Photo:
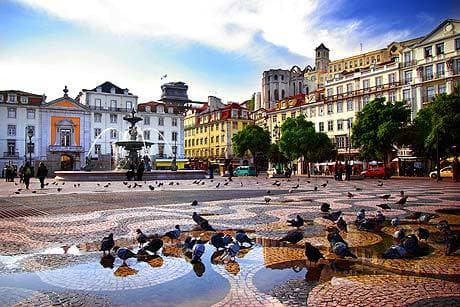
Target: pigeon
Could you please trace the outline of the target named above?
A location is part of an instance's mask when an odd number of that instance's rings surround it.
[[[346,257],[357,258],[357,256],[353,254],[345,243],[341,242],[337,242],[333,245],[332,249],[333,253],[342,258]]]
[[[33,190],[32,193],[35,194],[38,192],[35,190]]]
[[[155,187],[152,185],[150,185],[148,186],[151,191],[154,191]]]
[[[377,231],[379,225],[380,225],[376,220],[375,218],[367,218],[369,219],[365,219],[359,223],[358,228],[359,230],[370,231],[370,232]]]
[[[379,181],[377,185],[377,186],[382,187],[383,186],[383,182],[381,181]]]
[[[321,257],[322,258],[324,259],[324,256],[319,249],[315,247],[308,242],[305,242],[305,255],[311,264],[311,262],[317,263]]]
[[[385,194],[378,197],[385,200],[388,200],[391,196],[391,194]]]
[[[419,222],[422,223],[428,223],[430,219],[431,219],[435,216],[425,213],[423,213],[418,219]]]
[[[298,184],[294,186],[293,185],[292,189],[298,189],[300,185]]]
[[[172,240],[177,239],[175,240],[179,239],[181,232],[180,226],[179,225],[175,225],[175,229],[167,232],[164,235]]]
[[[123,180],[123,184],[126,185],[129,183],[125,181],[124,182]]]
[[[392,245],[391,247],[384,252],[382,254],[382,258],[387,259],[399,259],[403,258],[407,255],[407,251],[402,246],[398,245]]]
[[[338,210],[340,211],[333,212],[328,214],[322,217],[329,220],[330,220],[334,222],[337,221],[342,214],[342,211]]]
[[[339,229],[335,228],[337,227],[333,227],[329,229],[328,230],[327,239],[330,244],[331,248],[332,248],[335,243],[340,242],[341,242],[348,246],[348,244],[342,237],[339,232]]]
[[[355,222],[356,226],[357,225],[365,219],[365,209],[360,209],[360,211],[358,211],[357,216]]]
[[[403,246],[406,251],[411,255],[415,255],[414,256],[418,254],[420,249],[419,245],[419,241],[416,235],[412,234],[405,237],[401,240],[401,246]]]
[[[402,198],[405,194],[405,193],[402,189],[402,191],[400,191],[400,195]]]
[[[348,199],[349,198],[355,197],[353,196],[355,195],[350,192],[347,192]]]
[[[281,183],[282,182],[277,182],[275,185],[278,187],[280,187]]]
[[[169,185],[174,185],[174,182],[169,182]]]
[[[241,182],[240,181],[240,186],[243,187],[243,183]]]
[[[215,229],[211,226],[207,220],[203,220],[205,221],[202,221],[199,225],[202,230],[207,231],[215,231]]]
[[[393,227],[396,227],[400,225],[400,219],[397,217],[394,218],[390,221],[392,222],[390,222]]]
[[[20,194],[20,192],[18,191],[13,192],[16,194]]]
[[[136,234],[137,232],[136,239],[139,244],[139,247],[142,247],[143,244],[147,243],[147,237],[140,229],[136,229]]]
[[[124,264],[126,260],[130,258],[137,258],[137,255],[129,249],[127,248],[115,246],[113,249],[116,254],[119,258],[123,260],[123,262]]]
[[[44,186],[48,186],[49,184],[49,182],[48,182],[44,184],[46,185]]]
[[[73,184],[73,187],[76,188],[77,186],[77,184]]]
[[[224,184],[224,186],[227,186],[229,183],[227,180]]]
[[[460,235],[458,234],[452,234],[454,235],[449,235],[446,239],[446,249],[445,253],[448,257],[449,256],[453,253],[454,253],[459,249],[460,245]]]
[[[316,185],[314,188],[314,191],[318,191],[318,187]]]
[[[422,212],[412,212],[408,217],[407,215],[407,219],[419,219],[422,214]]]
[[[59,186],[57,189],[58,192],[61,192],[62,190],[61,186],[60,188]]]
[[[98,188],[100,185],[98,182],[97,184]],[[54,183],[53,182],[53,184],[54,184]]]
[[[127,187],[130,189],[132,187],[130,183]]]
[[[197,206],[198,205],[198,201],[197,200],[193,200],[191,204],[191,206]]]
[[[274,186],[278,184],[279,181],[276,180],[272,185],[274,185]]]
[[[105,187],[103,188],[108,188],[109,186],[109,184],[107,184],[103,186]]]
[[[205,185],[205,184],[204,180],[202,183],[201,181],[201,185]]]
[[[206,221],[206,219],[205,219],[198,214],[197,212],[193,212],[192,217],[193,221],[198,225],[199,225],[204,221]]]
[[[338,228],[339,229],[345,232],[347,232],[347,224],[345,220],[340,216],[336,223]]]
[[[355,187],[355,191],[362,191],[362,188],[358,187]]]
[[[205,245],[204,245],[202,240],[200,239],[198,239],[194,245],[192,249],[192,258],[191,262],[194,263],[201,261],[201,256],[204,254],[205,250]]]
[[[387,204],[383,203],[384,204],[378,204],[377,207],[379,207],[385,210],[388,210],[392,208]]]
[[[271,200],[271,198],[267,196],[265,196],[264,199],[265,203],[268,204],[269,204],[269,203]]]
[[[394,240],[395,238],[395,241],[399,242],[405,237],[406,233],[404,229],[400,229],[396,231],[395,232],[393,235]]]
[[[221,260],[223,260],[226,258],[230,258],[230,260],[234,260],[234,259],[237,255],[240,249],[240,245],[237,242],[233,241],[228,245],[222,257],[221,256]]]
[[[222,249],[224,249],[226,244],[224,244],[224,234],[222,233],[217,233],[213,235],[212,235],[210,239],[211,245],[213,245],[217,250]]]
[[[244,243],[249,243],[251,247],[255,244],[252,241],[243,230],[237,230],[236,233],[235,238],[238,243],[239,243],[242,247]]]
[[[216,188],[219,188],[220,186],[220,182],[218,182],[218,185],[217,183]]]
[[[297,215],[295,219],[286,220],[289,225],[290,226],[299,228],[300,227],[304,225],[304,219],[299,215]]]
[[[322,203],[320,210],[325,213],[329,212],[330,208],[330,204],[326,203]]]
[[[138,255],[140,253],[144,253],[147,251],[152,253],[155,254],[163,247],[163,240],[157,237],[156,237],[152,239],[138,251]]]
[[[269,190],[267,190],[266,194],[269,195],[271,194],[271,191]]]
[[[445,220],[440,220],[442,221],[439,221],[436,227],[437,227],[437,229],[444,233],[449,233],[451,230],[449,223]]]
[[[329,183],[325,183],[321,184],[322,187],[325,188],[328,184]]]
[[[376,223],[380,225],[384,222],[386,218],[381,211],[377,211],[376,216],[375,214],[375,219]]]
[[[189,250],[191,251],[193,247],[197,241],[199,239],[195,238],[191,237],[192,236],[189,236],[185,239],[184,244],[184,249]]]
[[[110,254],[111,249],[114,247],[115,243],[113,239],[113,233],[110,233],[108,236],[103,238],[101,242],[100,251],[103,251],[104,254],[104,256],[106,251]]]
[[[292,230],[288,232],[287,235],[282,238],[281,238],[280,242],[286,241],[292,243],[292,244],[296,244],[297,243],[303,239],[303,233],[300,231],[296,230]]]
[[[428,238],[430,234],[428,230],[424,228],[422,228],[421,227],[417,229],[417,235],[420,240],[422,240],[422,239],[426,241]]]
[[[400,198],[395,204],[402,205],[404,205],[406,202],[408,198],[408,196],[404,196]]]

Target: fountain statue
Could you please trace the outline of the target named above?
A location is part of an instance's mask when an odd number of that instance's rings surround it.
[[[129,136],[129,140],[123,141],[119,141],[115,142],[116,146],[120,146],[124,148],[128,153],[127,158],[124,163],[123,168],[131,168],[137,166],[141,159],[139,155],[139,151],[144,147],[149,147],[154,144],[151,142],[137,140],[139,139],[138,131],[135,123],[144,120],[140,117],[135,116],[136,112],[133,108],[130,116],[127,115],[122,118],[131,124],[128,131]]]

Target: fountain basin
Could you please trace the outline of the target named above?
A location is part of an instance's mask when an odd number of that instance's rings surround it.
[[[121,170],[119,171],[55,171],[55,180],[62,181],[127,181],[126,170]],[[201,170],[179,170],[175,171],[167,170],[154,170],[150,171],[146,171],[143,175],[143,180],[147,181],[156,180],[186,180],[205,179],[205,171]]]

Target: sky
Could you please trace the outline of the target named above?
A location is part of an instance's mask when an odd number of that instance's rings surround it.
[[[363,52],[387,46],[392,42],[427,34],[447,18],[460,19],[460,1],[390,1],[354,0],[165,0],[0,0],[0,90],[14,89],[47,95],[48,101],[61,97],[64,85],[68,86],[70,96],[75,97],[81,89],[91,89],[108,80],[140,97],[139,103],[160,99],[162,82],[185,81],[189,86],[189,98],[195,101],[206,101],[209,94],[219,97],[224,101],[241,102],[251,98],[253,92],[260,91],[262,71],[274,68],[290,69],[294,64],[303,68],[314,63],[314,48],[323,42],[330,50],[331,60],[358,54],[362,43]]]

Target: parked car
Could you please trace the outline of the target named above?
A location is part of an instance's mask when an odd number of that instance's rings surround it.
[[[440,170],[440,174],[441,178],[452,178],[453,175],[452,170],[452,166],[448,166],[446,167],[445,167]],[[435,171],[430,172],[430,175],[429,173],[430,178],[436,179],[437,177],[437,170],[433,170]]]
[[[384,178],[385,174],[385,169],[383,165],[379,165],[377,166],[371,166],[367,169],[361,172],[361,177],[362,175],[365,179],[366,177],[373,178]]]
[[[238,166],[233,172],[235,177],[236,175],[237,177],[241,176],[256,176],[256,170],[254,166]]]

